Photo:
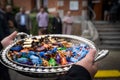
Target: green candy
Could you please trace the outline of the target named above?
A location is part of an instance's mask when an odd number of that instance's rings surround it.
[[[59,50],[66,50],[66,47],[58,47],[60,48],[56,48]]]
[[[54,58],[50,58],[49,62],[50,66],[56,66],[56,62]]]

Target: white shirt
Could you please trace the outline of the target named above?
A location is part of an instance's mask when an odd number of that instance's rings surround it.
[[[21,25],[25,25],[26,21],[25,23],[26,19],[25,21],[25,15],[23,13],[21,16],[20,23]]]

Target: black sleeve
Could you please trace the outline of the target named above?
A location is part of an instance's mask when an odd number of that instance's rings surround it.
[[[54,29],[55,25],[55,18],[53,18],[52,22],[52,26]]]
[[[0,41],[0,51],[1,51],[3,47]]]
[[[90,75],[88,71],[83,67],[78,65],[73,65],[69,71],[68,72],[68,73],[62,76],[60,76],[55,80],[92,80]]]
[[[8,36],[10,33],[8,25],[7,19],[5,14],[3,14],[2,25],[4,26],[2,26],[4,31],[4,35],[5,33],[4,37]]]

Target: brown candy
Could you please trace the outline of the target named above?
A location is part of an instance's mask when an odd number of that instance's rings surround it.
[[[42,61],[43,66],[49,66],[49,62],[47,60],[43,59],[42,58],[43,63]]]

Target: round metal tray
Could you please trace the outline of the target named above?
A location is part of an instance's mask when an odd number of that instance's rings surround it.
[[[36,67],[31,66],[23,65],[20,64],[10,60],[7,55],[9,50],[10,50],[10,48],[14,46],[18,41],[23,40],[25,39],[21,39],[19,40],[18,40],[4,49],[1,54],[0,56],[0,60],[2,64],[9,68],[14,70],[22,74],[29,76],[37,77],[44,76],[44,77],[47,76],[55,75],[66,72],[70,69],[71,65],[75,64],[74,63],[66,65],[60,66],[50,67],[46,67],[42,66]],[[84,43],[88,45],[89,47],[97,50],[97,49],[92,41],[89,40],[82,37],[80,37],[72,35],[66,35],[56,34],[52,34],[54,35],[50,35],[49,36],[54,37],[67,39],[71,42],[76,45],[80,43]],[[31,37],[37,37],[41,38],[43,36],[27,36],[28,38]],[[48,36],[48,35],[42,35],[44,36]]]

